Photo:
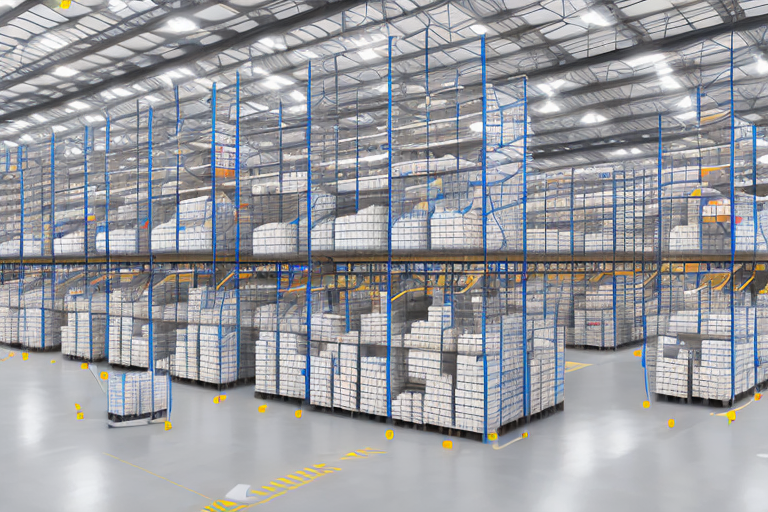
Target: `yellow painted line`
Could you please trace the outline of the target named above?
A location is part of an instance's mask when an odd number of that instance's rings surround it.
[[[522,435],[500,446],[498,444],[494,444],[493,447],[494,450],[500,450],[505,448],[525,438]]]
[[[753,398],[746,404],[740,407],[721,413],[710,413],[711,416],[714,416],[727,417],[728,413],[733,412],[737,412],[742,410],[754,402],[754,398]]]
[[[567,373],[575,371],[591,366],[591,364],[565,361],[565,373]]]
[[[198,495],[209,500],[213,499],[209,497],[191,489],[169,479],[144,468],[126,461],[115,456],[107,453],[103,451],[103,454],[123,463],[143,471],[149,474],[164,480],[176,486]]]

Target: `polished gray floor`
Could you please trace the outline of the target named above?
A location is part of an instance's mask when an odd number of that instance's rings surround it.
[[[26,362],[19,355],[0,362],[0,511],[197,511],[224,497],[237,483],[261,488],[290,473],[320,464],[340,469],[257,506],[274,511],[508,511],[768,511],[768,397],[739,411],[734,424],[715,414],[723,409],[662,403],[643,410],[643,375],[639,360],[630,350],[614,353],[568,351],[567,360],[593,364],[566,375],[566,411],[526,426],[530,437],[500,448],[455,438],[452,451],[442,448],[443,436],[395,427],[393,441],[384,439],[388,425],[305,411],[300,419],[291,404],[271,402],[262,414],[250,388],[229,389],[225,403],[213,404],[214,391],[186,385],[174,385],[173,430],[165,431],[161,425],[109,430],[105,423],[106,396],[91,372],[54,354],[31,354]],[[522,429],[507,434],[497,443],[501,447],[520,436]],[[360,452],[341,461],[345,454],[367,448],[379,449],[387,453]],[[86,417],[78,422],[74,403],[80,403]],[[671,430],[666,423],[671,417],[677,422]],[[8,353],[0,348],[0,360]]]

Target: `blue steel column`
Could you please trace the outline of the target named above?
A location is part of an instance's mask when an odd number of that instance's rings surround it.
[[[482,142],[481,151],[482,181],[482,226],[483,248],[483,273],[482,306],[481,326],[483,365],[483,441],[488,442],[488,365],[486,347],[487,297],[487,291],[489,284],[487,243],[487,125],[486,53],[486,46],[485,35],[481,35],[481,56],[482,118]]]
[[[757,335],[757,306],[754,310],[753,338],[754,352],[754,382],[755,390],[757,390],[758,380],[758,370],[760,366],[760,362],[758,350]],[[756,125],[752,125],[752,175],[753,185],[757,185],[757,175],[756,171],[757,163],[757,129]],[[753,238],[754,247],[753,258],[753,273],[757,271],[756,265],[757,251],[757,229],[758,219],[756,201],[756,197],[753,195],[753,229],[754,233]]]
[[[240,237],[241,233],[240,214],[241,207],[240,192],[240,125],[239,121],[240,109],[240,76],[238,71],[236,77],[235,104],[236,111],[235,138],[235,182],[236,224],[235,275],[236,315],[236,344],[237,378],[240,378],[241,358],[241,332],[240,317],[241,313],[240,282]]]
[[[20,244],[19,261],[20,265],[19,270],[18,303],[21,307],[21,300],[25,274],[24,257],[24,230],[25,210],[24,173],[22,169],[23,158],[22,153],[23,149],[22,146],[17,146],[17,157],[16,168],[20,178],[20,206],[21,210],[20,233]],[[20,324],[21,316],[21,308],[20,306],[17,313],[17,325]],[[20,333],[17,336],[17,342],[21,342]]]
[[[149,270],[148,307],[149,330],[148,343],[148,366],[151,383],[151,417],[153,417],[155,408],[154,397],[155,399],[154,384],[155,373],[154,358],[154,337],[153,314],[153,300],[154,268],[151,247],[151,235],[153,227],[152,202],[153,197],[152,182],[153,154],[152,156],[153,142],[153,110],[150,106],[148,113],[148,219],[149,241]]]
[[[730,72],[729,76],[730,108],[730,159],[729,163],[730,175],[730,237],[731,241],[730,254],[730,292],[731,354],[731,403],[735,398],[735,374],[736,370],[735,361],[736,357],[735,346],[735,336],[734,275],[735,253],[735,193],[734,189],[735,161],[735,124],[734,101],[734,54],[733,47],[734,33],[731,31],[730,50]]]
[[[391,409],[392,403],[391,370],[392,328],[391,324],[392,306],[391,286],[392,268],[392,242],[391,238],[392,224],[392,162],[393,158],[392,143],[392,46],[394,37],[390,36],[388,39],[388,71],[387,75],[388,95],[387,124],[388,175],[388,203],[387,278],[386,288],[387,312],[387,356],[386,373],[387,395],[387,417],[391,418],[392,414]]]
[[[89,243],[88,234],[88,224],[89,220],[88,209],[88,165],[89,141],[91,134],[90,128],[87,125],[84,130],[83,152],[84,164],[84,244],[85,266],[85,284],[83,290],[87,295],[88,303],[88,327],[89,349],[89,360],[93,360],[92,303],[92,294],[90,290],[89,263],[89,254],[88,247]]]
[[[216,237],[217,233],[216,212],[216,167],[215,163],[216,159],[216,107],[217,85],[215,81],[212,86],[211,107],[212,116],[211,117],[211,153],[210,157],[211,179],[211,193],[212,233],[211,237],[212,245],[212,264],[213,286],[215,291],[217,284],[217,271],[216,267],[217,255],[217,250]]]
[[[105,230],[106,254],[106,287],[105,285],[106,298],[105,302],[106,306],[105,347],[105,357],[108,362],[109,360],[110,322],[111,265],[110,248],[109,218],[110,206],[110,187],[109,164],[110,138],[110,117],[107,113],[106,117],[105,150],[104,174],[106,197],[105,220],[106,232]]]
[[[307,94],[307,109],[306,132],[307,154],[307,202],[306,206],[307,210],[307,281],[305,289],[306,309],[307,347],[307,351],[305,361],[305,401],[310,404],[311,343],[311,299],[312,277],[312,243],[311,236],[312,214],[312,184],[311,139],[312,77],[312,65],[311,60],[308,63]],[[300,232],[301,224],[299,214],[299,224],[298,231]]]
[[[175,84],[174,91],[176,114],[176,125],[175,129],[176,141],[176,213],[175,248],[177,254],[179,251],[179,240],[180,210],[179,206],[180,200],[180,171],[181,161],[180,157],[181,151],[180,138],[181,122],[178,85]]]
[[[523,184],[522,232],[523,252],[523,260],[521,280],[522,298],[523,334],[522,332],[523,352],[523,366],[524,374],[523,389],[524,397],[523,395],[524,416],[530,415],[530,373],[528,355],[527,295],[527,181],[527,164],[528,130],[527,77],[523,77],[523,83],[524,105],[524,113],[523,162],[522,166]]]

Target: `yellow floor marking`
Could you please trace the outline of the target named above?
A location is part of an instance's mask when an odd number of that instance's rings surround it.
[[[565,364],[565,373],[567,373],[579,370],[592,365],[591,364],[574,362],[566,361]]]
[[[754,402],[754,398],[749,401],[749,402],[742,406],[722,413],[710,413],[710,415],[716,416],[727,417],[729,412],[734,412],[734,413],[742,410]]]
[[[103,451],[103,454],[123,463],[143,471],[151,475],[155,476],[181,488],[198,495],[209,500],[213,499],[209,497],[191,489],[169,479],[164,477],[144,468],[126,461],[115,456],[107,453]]]
[[[505,448],[525,438],[522,435],[500,446],[498,444],[494,444],[493,447],[494,450],[500,450]]]

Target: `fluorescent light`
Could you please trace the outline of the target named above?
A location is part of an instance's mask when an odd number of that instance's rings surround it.
[[[677,107],[684,109],[692,107],[693,104],[690,96],[686,96],[684,99],[677,103]]]
[[[277,82],[270,78],[261,82],[262,85],[267,88],[272,90],[276,90],[280,89],[281,86]]]
[[[104,117],[97,115],[88,115],[86,116],[85,117],[86,121],[90,123],[95,123],[99,122],[104,121]]]
[[[111,90],[110,92],[119,97],[126,97],[131,95],[133,93],[123,88],[118,88],[120,87],[112,89]]]
[[[488,31],[487,27],[483,25],[479,24],[475,24],[469,27],[474,32],[479,35],[483,35],[487,33]]]
[[[673,77],[669,75],[662,75],[660,82],[663,88],[668,89],[678,89],[683,88],[678,81]]]
[[[379,56],[374,50],[369,48],[370,49],[365,49],[358,52],[358,54],[362,59],[367,60],[372,60],[378,58]]]
[[[193,31],[197,29],[197,25],[192,21],[186,18],[179,17],[169,20],[166,29],[173,32],[177,33],[181,33]]]
[[[698,114],[694,111],[690,111],[675,115],[675,117],[681,120],[689,120],[695,118]]]
[[[768,164],[768,155],[764,155],[758,158],[758,162],[762,164]]]
[[[161,100],[155,96],[151,95],[147,95],[144,99],[150,102],[156,102]]]
[[[269,72],[262,68],[258,66],[252,66],[251,70],[253,75],[254,74],[267,75],[269,74]]]
[[[178,72],[179,72],[184,75],[190,76],[194,76],[194,74],[193,72],[186,68],[178,68]]]
[[[259,40],[259,44],[260,43],[270,48],[274,48],[275,47],[275,43],[269,38],[263,38]]]
[[[120,0],[110,0],[108,6],[109,10],[113,12],[118,12],[126,8],[127,8],[127,4],[124,2]]]
[[[560,107],[558,105],[551,101],[547,101],[541,108],[537,109],[538,112],[545,114],[552,113],[560,111]]]
[[[32,117],[39,122],[45,122],[48,120],[43,116],[42,115],[35,113],[37,114],[33,114]]]
[[[300,50],[302,51],[297,51],[296,54],[304,58],[309,59],[316,59],[320,57],[314,52],[310,50]]]
[[[25,121],[21,120],[14,122],[14,126],[21,129],[26,128],[31,126],[31,124]]]
[[[598,13],[594,11],[590,11],[581,16],[581,20],[586,24],[595,25],[603,27],[610,26],[611,22]]]
[[[278,83],[278,84],[285,85],[290,85],[294,83],[294,80],[277,75],[271,77],[271,79]]]
[[[638,148],[633,148],[630,150],[631,154],[636,154],[634,155],[640,154],[643,152]]]
[[[42,39],[41,42],[43,45],[55,50],[63,48],[66,46],[66,43],[57,38],[51,37],[50,36]]]
[[[628,61],[627,62],[630,66],[635,67],[651,64],[654,64],[665,60],[665,56],[662,54],[648,54]]]
[[[70,67],[64,66],[58,66],[52,73],[57,76],[66,78],[71,77],[79,73],[80,72]]]
[[[111,100],[116,98],[115,97],[112,93],[107,91],[104,91],[100,93],[103,98],[107,100]]]
[[[565,80],[559,79],[554,81],[546,83],[539,84],[537,87],[543,92],[548,95],[551,96],[555,94],[557,90],[565,84]]]
[[[135,84],[131,87],[136,90],[140,92],[146,92],[146,88],[145,90],[141,85],[137,84]]]
[[[69,103],[69,106],[77,110],[84,110],[90,108],[90,105],[86,103],[81,101],[76,100]]]
[[[594,124],[603,122],[607,120],[605,116],[595,113],[589,113],[582,117],[581,122],[584,124]]]
[[[291,98],[292,98],[297,101],[305,101],[307,97],[297,90],[295,90],[290,93]]]
[[[477,133],[481,133],[483,130],[483,122],[476,122],[471,124],[470,123],[469,129],[470,127],[470,130]]]
[[[51,129],[55,132],[61,132],[66,130],[68,129],[64,126],[60,125],[54,125]]]
[[[673,69],[667,64],[665,63],[655,64],[656,73],[660,75],[664,75],[669,74],[673,72]]]
[[[617,155],[626,155],[628,154],[627,150],[623,149],[620,149],[613,152],[612,153],[612,154]]]
[[[756,62],[757,72],[760,74],[767,74],[768,72],[768,62],[761,57],[757,57]]]
[[[33,142],[34,140],[32,136],[28,134],[24,134],[26,135],[21,136],[21,140],[25,141],[26,142]]]
[[[17,147],[18,145],[18,143],[11,141],[7,140],[3,142],[6,145],[10,147]]]

